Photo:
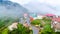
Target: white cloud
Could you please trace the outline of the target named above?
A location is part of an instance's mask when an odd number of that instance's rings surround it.
[[[10,1],[18,3],[22,5],[27,3],[31,0],[10,0]]]
[[[16,2],[23,5],[24,4],[26,4],[33,1],[33,2],[36,1],[41,2],[39,3],[44,3],[55,6],[60,4],[60,0],[9,0],[15,2]]]
[[[53,6],[60,5],[60,0],[37,0],[41,3],[45,3]]]
[[[30,2],[37,2],[39,5],[39,3],[42,4],[40,3],[48,5],[54,8],[48,11],[52,11],[54,9],[58,10],[56,11],[54,10],[56,14],[60,15],[60,0],[11,0],[9,1],[16,2],[22,5],[29,4]],[[47,8],[43,10],[49,9]],[[33,3],[33,4],[34,4],[35,3]],[[31,8],[31,7],[30,6],[30,8]],[[35,6],[35,8],[36,8],[36,7]],[[58,12],[57,13],[57,11],[58,11]],[[54,12],[53,11],[53,13],[54,13]]]

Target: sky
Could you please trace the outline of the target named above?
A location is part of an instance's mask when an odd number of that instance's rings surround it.
[[[23,5],[31,1],[32,0],[10,0],[10,1],[18,3],[22,5]]]
[[[60,0],[11,0],[9,1],[16,2],[23,5],[24,4],[26,4],[33,1],[37,1],[41,3],[45,3],[56,6],[56,5],[60,5]]]
[[[29,3],[30,2],[35,2],[33,1],[37,2],[41,4],[42,3],[52,6],[52,7],[56,7],[58,11],[59,10],[60,12],[60,7],[59,9],[60,5],[60,0],[10,0],[10,1],[18,3],[23,6],[24,5]]]
[[[9,0],[13,2],[19,3],[20,5],[22,5],[22,6],[26,4],[29,4],[30,2],[36,2],[41,4],[47,4],[47,5],[52,6],[50,8],[53,8],[51,11],[53,11],[54,9],[58,10],[55,12],[57,15],[60,15],[60,0]],[[48,9],[47,7],[46,9]],[[29,8],[30,8],[30,7]],[[54,7],[54,8],[53,7]],[[57,12],[57,13],[56,12]]]

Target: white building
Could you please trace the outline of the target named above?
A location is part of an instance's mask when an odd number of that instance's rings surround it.
[[[37,15],[37,17],[34,17],[34,21],[36,19],[43,19],[44,16],[42,15]]]

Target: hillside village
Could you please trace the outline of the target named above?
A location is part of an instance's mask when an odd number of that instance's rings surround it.
[[[32,13],[32,11],[30,15],[29,10],[17,3],[9,1],[5,1],[5,0],[4,1],[0,0],[0,34],[60,34],[60,16],[50,13],[43,14],[39,13]]]

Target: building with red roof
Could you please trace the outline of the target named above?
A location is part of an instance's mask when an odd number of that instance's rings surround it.
[[[55,21],[60,22],[60,17],[56,18],[52,18],[52,21]]]

